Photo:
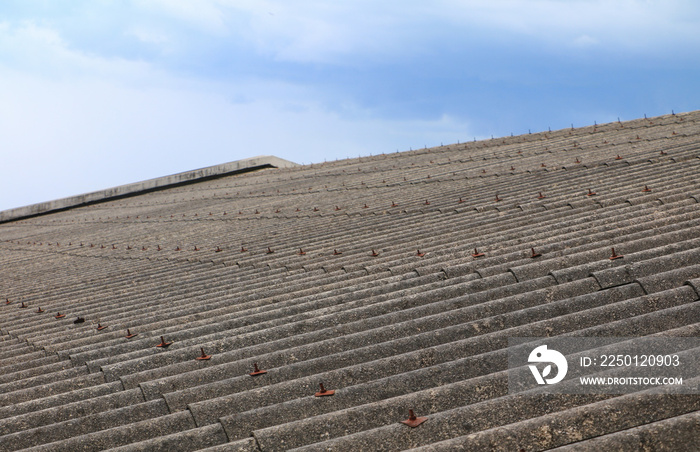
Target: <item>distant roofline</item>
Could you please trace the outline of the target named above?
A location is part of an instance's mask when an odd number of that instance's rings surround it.
[[[11,221],[77,207],[136,195],[144,193],[202,181],[215,178],[267,168],[286,168],[300,166],[296,163],[273,156],[258,156],[250,158],[226,163],[133,183],[55,200],[2,211],[0,211],[0,223]]]

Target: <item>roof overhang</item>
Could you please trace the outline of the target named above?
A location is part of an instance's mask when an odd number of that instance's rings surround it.
[[[161,177],[69,197],[7,210],[0,212],[0,223],[6,222],[86,205],[137,195],[144,193],[231,175],[268,168],[286,168],[298,166],[298,164],[273,156],[258,156],[250,158]]]

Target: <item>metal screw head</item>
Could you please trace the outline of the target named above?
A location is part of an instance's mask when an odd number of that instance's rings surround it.
[[[404,420],[400,422],[412,428],[414,428],[420,425],[426,421],[428,417],[417,417],[411,408],[410,410],[409,408],[409,418],[405,420]]]
[[[323,383],[319,383],[320,389],[321,390],[315,393],[315,397],[319,397],[330,396],[334,395],[335,391],[333,390],[326,390],[324,387]]]
[[[615,252],[614,248],[611,248],[611,255],[609,258],[609,260],[614,260],[619,259],[624,257],[623,255],[619,255]]]
[[[254,371],[249,374],[251,376],[255,376],[264,374],[268,373],[266,372],[268,371],[259,369],[258,364],[256,363],[254,363]]]
[[[172,345],[172,342],[167,342],[165,341],[163,336],[160,336],[161,340],[161,343],[156,345],[156,347],[162,348],[166,348],[171,345]]]
[[[211,357],[211,355],[206,355],[203,349],[204,348],[200,348],[201,352],[201,355],[195,359],[198,360],[209,360]]]

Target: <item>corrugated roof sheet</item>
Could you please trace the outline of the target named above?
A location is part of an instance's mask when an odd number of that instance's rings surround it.
[[[92,204],[0,224],[0,450],[232,451],[305,450],[700,450],[700,396],[661,388],[629,394],[515,394],[508,391],[508,339],[513,337],[600,336],[699,336],[700,328],[700,125],[700,111],[289,168],[267,168]],[[404,425],[410,409],[428,420],[415,429]]]

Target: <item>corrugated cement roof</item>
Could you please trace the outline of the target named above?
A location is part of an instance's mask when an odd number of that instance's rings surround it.
[[[698,336],[700,331],[700,111],[295,167],[265,168],[73,207],[0,224],[0,450],[130,451],[417,450],[698,450],[700,446],[700,395],[665,387],[615,394],[514,393],[508,386],[509,337]],[[414,429],[404,424],[411,410],[426,421]],[[698,360],[698,346],[681,351],[681,357]],[[697,389],[697,377],[685,383]]]

